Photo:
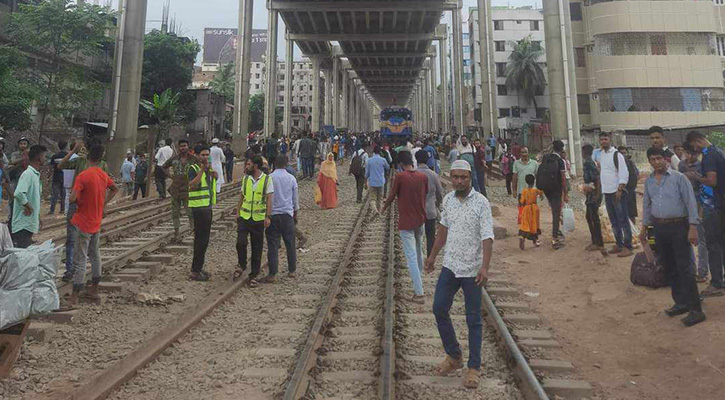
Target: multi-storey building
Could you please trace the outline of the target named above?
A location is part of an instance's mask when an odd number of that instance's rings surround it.
[[[544,118],[549,106],[548,89],[536,96],[536,102],[527,103],[525,99],[514,90],[507,88],[505,69],[516,42],[528,37],[544,49],[544,28],[542,11],[528,7],[515,8],[501,7],[492,7],[493,36],[489,41],[494,51],[493,56],[495,64],[495,88],[496,102],[499,120],[499,129],[504,130],[520,129],[526,124],[540,121]],[[481,86],[480,40],[477,8],[469,8],[469,30],[472,36],[471,54],[474,61],[472,71],[474,85],[473,94],[477,118],[480,122],[480,110],[483,98],[488,92],[488,87],[484,91]],[[546,56],[544,52],[538,62],[546,75]]]
[[[612,2],[571,0],[570,8],[580,120],[585,129],[618,130],[633,132],[644,130],[654,124],[669,128],[704,127],[722,125],[725,118],[724,86],[723,82],[724,28],[722,22],[725,11],[721,0],[709,1],[678,0],[672,1],[638,1]]]

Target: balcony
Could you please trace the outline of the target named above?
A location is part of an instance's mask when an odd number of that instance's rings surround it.
[[[588,13],[591,23],[591,31],[594,36],[603,34],[633,32],[717,32],[719,26],[716,22],[716,17],[715,7],[712,1],[614,1],[612,2],[598,3],[589,7]]]
[[[721,58],[715,55],[631,55],[627,56],[592,56],[597,89],[618,88],[668,88],[688,87],[723,88],[722,72],[723,68]]]

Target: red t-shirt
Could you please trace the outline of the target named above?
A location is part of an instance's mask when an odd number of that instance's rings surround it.
[[[393,193],[397,196],[398,201],[399,223],[399,230],[412,230],[417,228],[424,224],[426,220],[426,213],[425,204],[428,185],[428,181],[426,175],[417,171],[404,171],[396,174],[392,189]]]
[[[113,180],[103,171],[97,167],[91,167],[80,173],[76,178],[73,188],[78,194],[76,200],[77,210],[70,222],[83,232],[92,234],[100,231],[107,189],[115,186]]]

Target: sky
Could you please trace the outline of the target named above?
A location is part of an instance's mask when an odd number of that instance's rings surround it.
[[[171,0],[170,11],[171,16],[176,18],[177,26],[181,25],[178,33],[197,39],[202,46],[204,28],[236,28],[238,24],[238,0]],[[148,0],[147,31],[160,27],[164,0]],[[253,28],[262,29],[266,28],[268,20],[265,0],[254,0],[254,9]],[[493,0],[493,6],[541,6],[541,0],[515,0],[509,1]],[[285,55],[284,36],[284,22],[280,18],[279,30],[278,57],[283,60]],[[468,19],[468,8],[477,6],[477,0],[464,0],[463,19]],[[301,59],[300,51],[296,47],[295,54],[295,59]],[[450,13],[446,13],[445,22],[450,22]]]

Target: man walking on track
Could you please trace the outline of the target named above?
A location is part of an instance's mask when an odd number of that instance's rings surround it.
[[[106,206],[114,197],[119,192],[113,181],[99,166],[104,153],[103,145],[97,144],[92,146],[88,155],[88,167],[76,177],[71,195],[70,202],[78,206],[71,222],[76,226],[77,242],[74,251],[74,265],[73,288],[72,293],[67,303],[71,306],[77,304],[79,296],[93,300],[99,300],[98,289],[102,274],[102,263],[100,253],[99,244],[101,225]],[[92,269],[92,278],[91,285],[85,293],[81,294],[86,280],[86,264],[89,257]]]
[[[368,160],[368,156],[365,150],[361,147],[362,148],[357,149],[353,155],[349,169],[349,174],[353,175],[356,179],[357,197],[357,203],[361,203],[362,201],[364,185],[365,185],[365,167]]]
[[[415,293],[411,300],[413,303],[423,304],[425,300],[421,274],[423,263],[422,242],[423,230],[426,219],[426,211],[425,204],[428,185],[428,180],[424,174],[414,170],[412,156],[409,151],[401,151],[398,156],[398,160],[404,171],[396,174],[391,190],[381,211],[382,215],[397,197],[398,201],[399,220],[398,227]]]
[[[437,369],[438,375],[445,376],[463,367],[462,352],[451,321],[450,312],[456,293],[462,288],[464,297],[469,348],[468,368],[463,383],[466,388],[477,388],[480,380],[482,333],[482,286],[486,283],[493,247],[493,220],[489,201],[481,194],[472,190],[471,177],[472,173],[470,165],[466,161],[459,160],[452,163],[450,175],[454,190],[443,198],[441,219],[434,248],[426,261],[426,272],[430,273],[434,271],[436,258],[441,250],[445,247],[443,267],[439,276],[434,297],[433,309],[439,333],[447,356]]]
[[[390,169],[390,166],[387,160],[380,155],[381,151],[380,147],[376,145],[373,149],[373,155],[366,164],[365,169],[365,176],[372,195],[375,196],[373,200],[377,212],[380,212],[381,208],[381,201],[386,183],[386,178],[387,174]]]
[[[248,277],[248,286],[253,288],[258,286],[257,278],[260,272],[264,238],[264,230],[271,225],[271,214],[273,203],[274,184],[272,178],[262,172],[263,160],[261,156],[257,155],[250,159],[246,160],[245,171],[247,175],[243,178],[241,199],[238,208],[239,212],[237,221],[238,225],[236,246],[238,258],[238,268],[234,274],[234,280],[241,278],[247,266],[247,248],[248,240],[251,241],[251,270]]]
[[[175,233],[175,236],[178,240],[180,229],[180,225],[181,209],[184,208],[189,221],[190,227],[193,227],[192,213],[188,205],[189,182],[188,177],[188,170],[190,166],[197,163],[197,158],[189,153],[189,141],[185,139],[178,140],[179,153],[166,161],[163,165],[164,174],[168,175],[169,168],[173,174],[171,174],[172,182],[169,191],[171,195],[171,215]]]
[[[564,143],[558,139],[553,142],[553,152],[544,156],[541,165],[537,168],[536,183],[537,187],[543,191],[549,203],[552,214],[552,248],[555,250],[564,246],[564,236],[560,228],[561,215],[563,204],[568,202],[568,195],[566,183],[566,168],[565,163],[559,154],[564,150]]]
[[[280,154],[275,161],[275,171],[269,175],[274,186],[274,193],[271,212],[271,222],[266,231],[266,235],[268,247],[267,252],[268,257],[269,275],[261,280],[262,283],[274,283],[278,271],[279,259],[280,237],[284,240],[287,255],[289,278],[296,278],[296,262],[295,229],[299,207],[298,185],[295,177],[286,170],[288,156]]]
[[[194,252],[190,279],[197,281],[206,281],[210,280],[210,274],[203,270],[205,259],[205,255],[209,242],[213,215],[212,208],[216,203],[216,186],[217,172],[212,169],[209,160],[211,150],[207,147],[201,147],[196,149],[199,157],[199,164],[190,164],[188,168],[188,207],[192,210],[194,229]]]

